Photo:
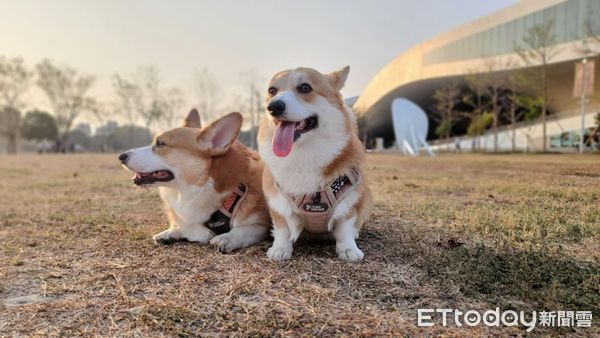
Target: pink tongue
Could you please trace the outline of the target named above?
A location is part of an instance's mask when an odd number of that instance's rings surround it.
[[[272,142],[272,146],[274,154],[279,157],[284,157],[288,155],[291,151],[294,142],[295,122],[281,121],[277,127],[274,134]]]

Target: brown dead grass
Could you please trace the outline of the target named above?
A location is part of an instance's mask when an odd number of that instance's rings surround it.
[[[520,328],[503,329],[439,327],[428,329],[415,327],[417,308],[503,309],[530,310],[594,310],[594,327],[578,329],[537,329],[533,333],[584,336],[598,335],[600,268],[600,158],[592,156],[496,156],[473,155],[412,159],[388,155],[369,155],[367,169],[376,201],[374,213],[358,244],[365,253],[365,261],[351,265],[337,260],[331,243],[298,244],[291,261],[278,265],[265,258],[270,241],[226,256],[211,248],[185,243],[162,247],[152,243],[150,237],[167,226],[156,192],[133,187],[113,156],[97,155],[0,157],[0,335],[56,335],[115,336],[119,335],[184,336],[202,334],[212,336],[379,336],[445,334],[453,336],[526,333]],[[9,303],[19,296],[31,296],[18,305]]]

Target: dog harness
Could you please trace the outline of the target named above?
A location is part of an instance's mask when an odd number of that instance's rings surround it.
[[[245,198],[247,194],[247,187],[241,183],[225,200],[219,209],[211,215],[210,219],[205,224],[205,226],[217,235],[218,235],[231,231],[231,222],[234,218],[242,202]]]
[[[309,232],[314,233],[324,233],[333,231],[333,226],[331,220],[331,216],[335,208],[341,199],[356,187],[361,180],[361,174],[358,169],[353,168],[347,170],[340,176],[327,184],[318,191],[313,193],[297,195],[289,194],[283,191],[276,182],[275,187],[292,203],[297,207],[304,219],[304,229]]]

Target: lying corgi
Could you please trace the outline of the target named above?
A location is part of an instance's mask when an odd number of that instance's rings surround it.
[[[228,252],[252,245],[264,239],[270,226],[269,215],[262,190],[261,181],[264,165],[257,155],[236,140],[239,134],[243,119],[239,113],[232,113],[221,118],[201,130],[200,118],[197,110],[192,110],[185,120],[183,127],[173,129],[157,136],[152,145],[127,151],[119,156],[120,163],[134,173],[133,182],[139,186],[157,186],[165,206],[170,228],[152,237],[157,242],[163,244],[184,240],[204,244],[209,243],[216,246],[221,252]]]
[[[336,242],[336,250],[340,259],[351,261],[361,260],[365,254],[354,243],[369,214],[372,202],[369,188],[365,181],[361,167],[364,157],[364,151],[357,135],[356,117],[349,107],[345,106],[340,93],[349,73],[349,66],[339,71],[324,75],[313,69],[299,68],[280,72],[272,78],[268,91],[268,114],[261,122],[258,137],[259,152],[266,166],[263,176],[263,188],[269,206],[274,228],[272,232],[275,241],[267,254],[270,259],[278,261],[290,258],[293,250],[293,244],[302,234],[312,238],[316,234],[331,234]]]

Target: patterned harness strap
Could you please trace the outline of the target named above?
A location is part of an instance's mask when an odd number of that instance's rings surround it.
[[[331,221],[331,217],[335,208],[340,200],[347,194],[354,189],[361,180],[361,174],[358,169],[352,168],[344,171],[342,175],[327,184],[318,191],[314,193],[296,196],[283,192],[276,183],[277,189],[293,203],[294,203],[304,217],[305,230],[312,233],[324,233],[333,231],[333,226]]]
[[[242,201],[244,200],[247,194],[247,189],[244,184],[240,184],[225,200],[220,208],[212,214],[210,218],[204,225],[217,235],[219,235],[231,231],[231,223],[238,211]]]

